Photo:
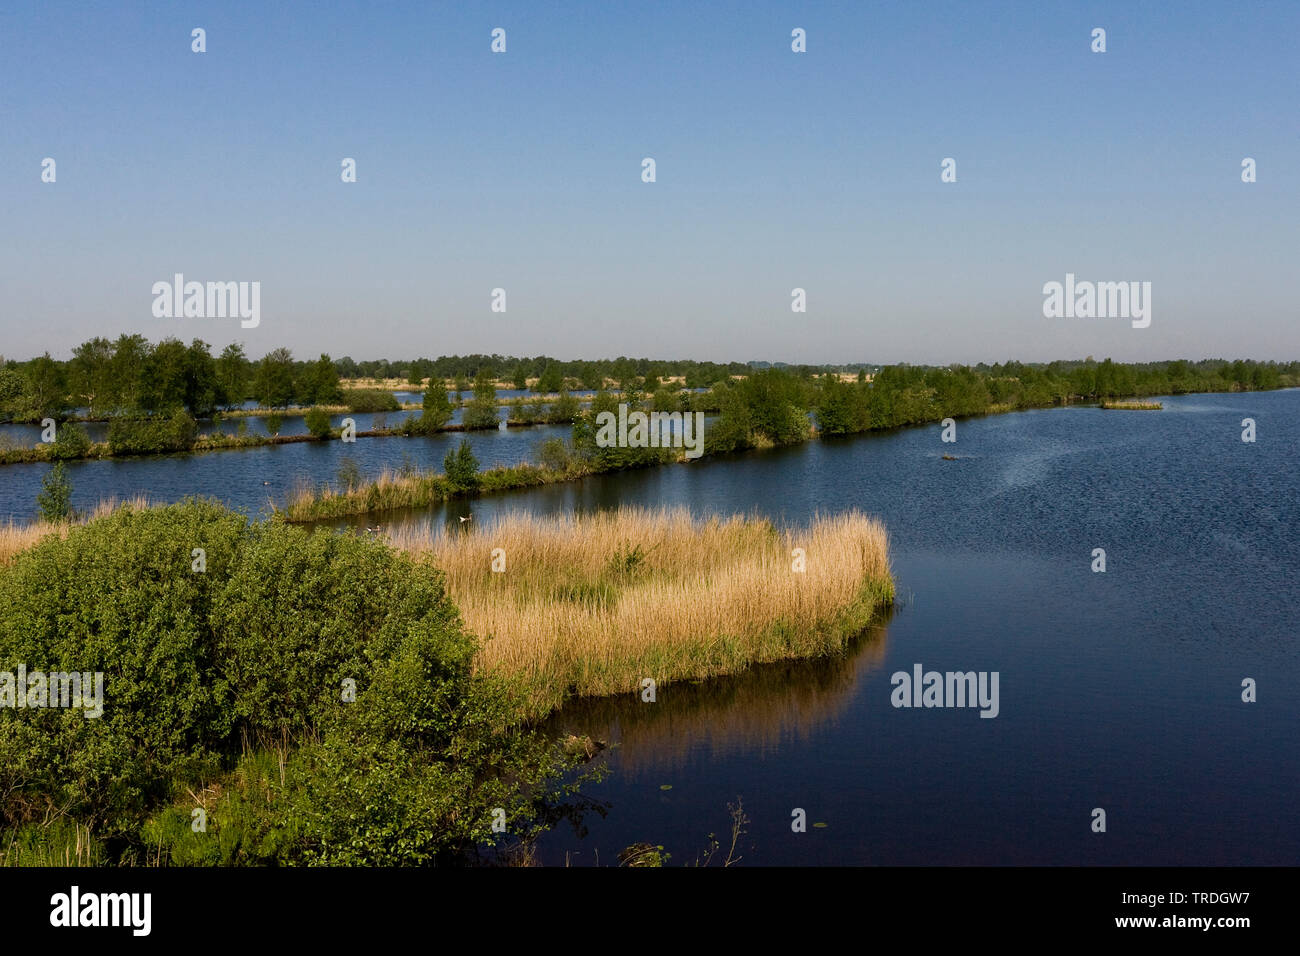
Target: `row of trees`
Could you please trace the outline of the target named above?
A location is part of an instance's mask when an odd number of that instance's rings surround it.
[[[98,337],[76,347],[70,360],[56,361],[46,354],[24,362],[0,361],[0,420],[35,421],[45,417],[63,418],[74,408],[87,408],[92,417],[167,414],[183,408],[197,419],[252,399],[269,408],[342,403],[341,377],[401,377],[415,383],[453,381],[458,392],[473,390],[474,397],[465,419],[473,427],[489,427],[496,422],[495,383],[504,379],[542,394],[561,393],[572,383],[599,390],[611,381],[624,391],[675,393],[683,383],[661,384],[677,377],[690,389],[732,383],[734,375],[766,381],[762,376],[780,376],[809,383],[846,366],[779,365],[628,359],[566,361],[545,357],[517,358],[493,355],[447,356],[396,363],[386,360],[362,362],[325,355],[310,361],[295,360],[290,350],[280,347],[253,361],[239,344],[231,344],[214,357],[208,344],[195,338],[188,346],[173,337],[151,344],[141,335],[123,335],[112,341]],[[962,367],[889,366],[875,372],[876,381],[939,390],[945,400],[953,390],[973,389],[970,402],[1047,404],[1078,398],[1097,399],[1133,395],[1272,388],[1300,382],[1300,361],[1287,364],[1220,360],[1125,364],[1087,360],[1033,365],[1017,362]]]
[[[474,354],[465,356],[442,356],[436,359],[354,361],[350,356],[337,360],[336,365],[344,378],[367,377],[404,380],[416,388],[429,378],[466,383],[484,374],[498,381],[508,381],[520,390],[531,387],[541,393],[556,393],[569,381],[590,389],[599,389],[610,381],[621,387],[673,378],[684,378],[687,387],[704,387],[733,375],[749,374],[751,365],[737,362],[724,364],[683,360],[657,360],[620,357],[615,359],[566,361],[547,356],[526,357]]]
[[[1032,365],[1010,362],[993,366],[933,368],[901,365],[883,367],[869,379],[865,369],[849,381],[836,374],[812,375],[806,369],[768,367],[738,380],[719,383],[709,395],[673,395],[663,390],[644,396],[634,393],[625,399],[599,393],[588,412],[575,421],[571,453],[601,469],[647,465],[676,453],[649,449],[603,449],[595,447],[595,415],[626,399],[633,409],[668,411],[706,404],[720,413],[706,432],[707,454],[758,447],[793,444],[808,439],[814,424],[822,434],[835,435],[920,424],[1000,410],[1163,394],[1257,390],[1300,385],[1300,363],[1285,365],[1247,361],[1164,362],[1128,365],[1088,359],[1081,362]]]
[[[201,419],[220,409],[238,407],[250,398],[267,407],[337,403],[343,399],[337,366],[327,354],[308,362],[295,361],[289,349],[275,349],[258,361],[249,360],[240,344],[231,344],[214,358],[208,344],[196,338],[187,346],[177,338],[166,338],[152,345],[141,335],[123,335],[113,341],[97,337],[74,348],[72,359],[60,363],[46,354],[25,362],[0,362],[0,418],[16,421],[37,421],[46,417],[63,418],[76,408],[85,408],[93,418],[166,414],[182,409]]]
[[[979,414],[998,408],[1028,408],[1129,397],[1200,392],[1264,390],[1300,384],[1300,363],[1285,365],[1247,361],[1219,361],[1128,364],[1088,361],[1029,366],[1015,361],[992,366],[935,368],[893,366],[884,368],[870,381],[845,382],[835,376],[822,377],[803,394],[801,406],[815,410],[819,429],[825,434],[841,434],[934,421],[942,418]]]

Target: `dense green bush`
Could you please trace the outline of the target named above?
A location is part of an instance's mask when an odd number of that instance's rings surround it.
[[[676,456],[670,448],[621,447],[616,444],[602,446],[598,441],[601,437],[600,415],[607,412],[618,416],[620,404],[628,405],[628,414],[637,411],[650,412],[642,403],[632,399],[626,399],[602,390],[593,397],[590,408],[574,417],[571,440],[575,458],[594,470],[603,471],[642,467],[662,463]]]
[[[197,437],[197,423],[185,410],[177,410],[170,417],[156,416],[145,418],[116,417],[110,422],[108,433],[109,446],[114,455],[124,455],[182,451],[192,448]]]
[[[321,407],[313,407],[307,411],[304,420],[304,424],[309,434],[319,439],[329,438],[331,434],[331,415]]]
[[[446,478],[453,491],[462,492],[476,488],[481,480],[478,471],[479,464],[468,441],[462,439],[457,449],[448,452],[444,459],[444,469]]]
[[[560,767],[547,742],[520,729],[509,689],[472,673],[476,644],[463,630],[438,571],[400,555],[371,537],[306,530],[278,523],[254,525],[214,503],[194,501],[159,509],[120,511],[22,553],[0,575],[0,670],[104,672],[103,717],[87,720],[79,710],[0,709],[0,828],[39,824],[55,808],[114,842],[123,861],[163,848],[176,863],[418,863],[443,858],[490,839],[491,807],[506,807],[514,834],[531,825],[536,787]],[[209,829],[197,834],[187,826],[195,794],[205,793]],[[345,681],[355,681],[355,699],[346,700]]]
[[[401,405],[392,393],[381,389],[349,389],[344,391],[344,401],[352,413],[374,413],[400,411]]]
[[[581,413],[581,406],[577,398],[566,391],[561,391],[558,398],[550,407],[546,416],[546,422],[557,424],[571,424]]]
[[[42,481],[42,489],[37,498],[38,511],[41,519],[48,522],[57,522],[67,520],[72,516],[71,501],[72,488],[62,461],[56,461]]]
[[[430,431],[437,430],[451,420],[454,410],[449,399],[448,394],[441,384],[431,382],[424,394],[422,400],[422,420],[426,429]]]
[[[55,440],[51,449],[51,457],[56,460],[69,460],[83,458],[89,450],[92,444],[86,431],[79,424],[72,422],[67,422],[58,428]]]

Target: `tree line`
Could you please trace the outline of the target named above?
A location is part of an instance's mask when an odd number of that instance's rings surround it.
[[[171,416],[182,410],[197,419],[253,401],[267,408],[340,404],[344,399],[341,378],[404,378],[413,388],[423,388],[426,380],[452,382],[457,392],[474,392],[466,417],[468,427],[489,427],[496,422],[495,383],[503,381],[544,394],[559,394],[574,386],[600,390],[612,382],[622,391],[651,393],[667,388],[735,387],[737,377],[792,393],[805,411],[823,404],[818,416],[837,430],[837,414],[902,425],[928,414],[928,403],[974,409],[1008,404],[1019,407],[1130,396],[1273,388],[1300,383],[1300,363],[1213,360],[1122,364],[1109,359],[942,367],[906,366],[783,365],[630,359],[563,361],[545,356],[526,358],[479,354],[408,361],[333,359],[327,354],[300,361],[286,348],[276,348],[257,360],[249,358],[241,344],[230,344],[214,357],[208,344],[196,338],[188,345],[171,336],[152,344],[141,335],[121,335],[115,340],[98,337],[76,346],[69,361],[54,360],[48,353],[26,361],[0,360],[0,420],[24,422],[67,418],[74,409],[85,409],[90,418]],[[864,391],[838,391],[839,373],[855,367]],[[778,423],[770,420],[756,427],[784,431]]]
[[[188,346],[172,336],[151,344],[142,335],[122,335],[114,341],[99,336],[76,347],[69,361],[53,360],[48,353],[25,362],[0,361],[0,417],[13,421],[36,421],[48,417],[62,420],[74,409],[85,408],[91,418],[167,415],[183,409],[196,418],[210,417],[216,411],[240,406],[250,398],[269,408],[337,403],[343,399],[339,371],[328,354],[311,361],[296,361],[287,348],[274,349],[257,361],[249,360],[241,344],[231,344],[214,357],[208,344],[196,338]]]

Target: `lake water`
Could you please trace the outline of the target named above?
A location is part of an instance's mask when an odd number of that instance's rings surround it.
[[[960,421],[955,444],[942,444],[938,425],[633,472],[361,521],[449,524],[472,509],[478,529],[493,515],[518,508],[543,513],[631,505],[683,505],[699,513],[754,512],[797,527],[818,514],[857,508],[880,517],[889,527],[899,606],[839,659],[765,666],[731,679],[661,687],[653,705],[634,696],[573,704],[554,719],[554,728],[608,740],[611,775],[587,793],[602,806],[583,815],[580,831],[563,823],[540,841],[543,862],[613,865],[619,850],[637,841],[664,845],[673,865],[701,858],[710,832],[729,844],[728,804],[740,797],[750,821],[738,849],[746,864],[1294,864],[1300,860],[1300,675],[1295,607],[1300,593],[1300,389],[1281,392],[1164,398],[1162,412],[1062,408]],[[254,511],[304,477],[329,481],[347,453],[370,475],[409,456],[434,468],[459,434],[427,439],[383,439],[72,465],[78,506],[145,490],[164,500],[205,492]],[[890,676],[920,663],[926,670],[999,672],[1000,713],[984,720],[975,709],[894,709]],[[474,452],[486,464],[523,460],[535,444],[565,427],[473,433]],[[45,469],[45,465],[0,467],[0,512],[27,519]],[[1258,703],[1243,703],[1241,682],[1258,681]],[[791,832],[793,809],[807,811],[807,833]],[[1106,810],[1107,833],[1092,833],[1093,808]],[[1257,421],[1258,441],[1240,441],[1245,417]],[[1105,548],[1107,572],[1092,572],[1094,548]]]

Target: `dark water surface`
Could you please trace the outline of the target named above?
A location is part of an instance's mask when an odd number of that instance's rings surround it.
[[[889,529],[900,606],[841,658],[766,666],[726,680],[661,687],[653,705],[634,697],[574,703],[554,719],[555,728],[611,741],[609,778],[588,791],[607,811],[586,813],[581,834],[565,823],[542,839],[539,856],[548,864],[613,865],[619,850],[637,841],[664,845],[674,865],[702,858],[710,832],[729,844],[728,804],[740,797],[751,821],[738,849],[746,864],[1293,864],[1300,862],[1300,665],[1295,608],[1300,591],[1300,390],[1165,398],[1160,412],[1052,409],[958,422],[956,445],[941,444],[938,425],[636,472],[448,505],[420,514],[369,515],[363,522],[448,524],[471,510],[480,529],[491,515],[517,509],[544,513],[632,504],[685,506],[699,513],[755,512],[792,525],[853,507],[881,517]],[[146,490],[162,500],[203,492],[255,511],[303,477],[330,481],[343,454],[353,455],[368,476],[409,456],[434,468],[459,435],[428,439],[387,439],[72,465],[78,506]],[[1000,714],[983,720],[976,709],[895,709],[890,675],[919,663],[928,671],[998,671]],[[484,465],[523,460],[540,440],[568,429],[536,428],[470,436]],[[0,468],[0,514],[28,518],[45,465]],[[808,832],[791,833],[792,809],[807,810]],[[1241,702],[1241,681],[1258,682],[1258,703]],[[1257,421],[1258,441],[1241,442],[1241,419]],[[1093,548],[1106,549],[1107,573],[1091,572]],[[1092,810],[1107,813],[1107,833],[1092,833]]]

